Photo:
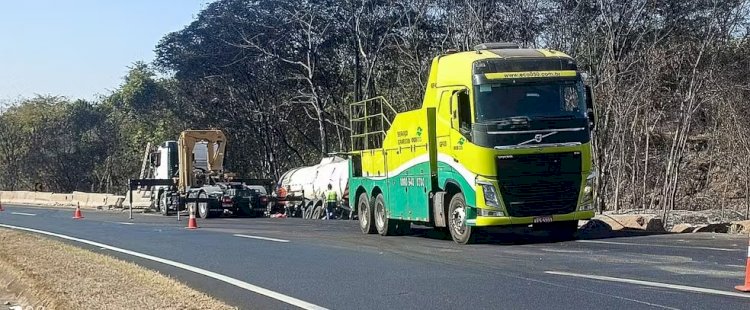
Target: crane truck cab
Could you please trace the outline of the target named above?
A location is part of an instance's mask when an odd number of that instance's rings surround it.
[[[351,104],[350,194],[357,210],[362,232],[389,235],[403,233],[414,223],[448,229],[454,241],[463,244],[472,242],[481,227],[529,225],[549,231],[554,239],[573,239],[579,221],[594,217],[593,188],[596,175],[593,168],[591,144],[594,125],[593,94],[575,60],[562,52],[544,49],[528,49],[507,43],[478,44],[473,51],[456,52],[435,57],[432,62],[421,108],[397,114],[382,96]]]

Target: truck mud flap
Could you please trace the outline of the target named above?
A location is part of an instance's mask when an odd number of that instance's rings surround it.
[[[432,201],[432,211],[434,222],[434,227],[446,227],[445,214],[445,203],[444,203],[446,192],[435,192]]]

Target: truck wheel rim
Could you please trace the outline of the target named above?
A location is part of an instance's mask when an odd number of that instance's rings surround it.
[[[378,202],[377,202],[375,207],[375,211],[376,221],[377,226],[381,228],[384,227],[385,220],[384,207],[382,203]]]
[[[462,235],[466,232],[465,221],[465,211],[463,205],[460,205],[453,209],[451,220],[452,228],[456,235]]]
[[[206,214],[208,211],[208,203],[206,202],[200,202],[202,203],[197,203],[199,207],[200,210],[204,210],[204,214]],[[207,195],[204,193],[202,193],[198,195],[198,198],[207,198]]]
[[[360,222],[362,227],[367,227],[369,219],[367,215],[368,211],[369,212],[368,208],[369,208],[366,203],[360,203],[359,210],[359,216]]]
[[[207,213],[206,206],[203,204],[199,204],[198,208],[199,212],[201,215],[202,216],[206,215]]]
[[[168,212],[168,200],[166,195],[163,195],[161,198],[161,209],[160,211],[165,214]]]

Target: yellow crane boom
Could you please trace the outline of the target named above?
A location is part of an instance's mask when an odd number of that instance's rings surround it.
[[[193,160],[192,156],[195,145],[200,142],[208,142],[208,156],[207,160],[209,173],[214,175],[222,173],[224,156],[226,144],[226,135],[220,130],[185,130],[180,135],[178,142],[179,164],[179,174],[178,191],[185,193],[187,189],[198,185],[193,174]]]

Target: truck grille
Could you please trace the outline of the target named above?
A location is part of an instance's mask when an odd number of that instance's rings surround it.
[[[499,156],[496,161],[501,195],[509,215],[514,217],[537,216],[569,213],[575,211],[581,182],[581,152],[571,152],[569,153],[535,154],[527,155]]]

